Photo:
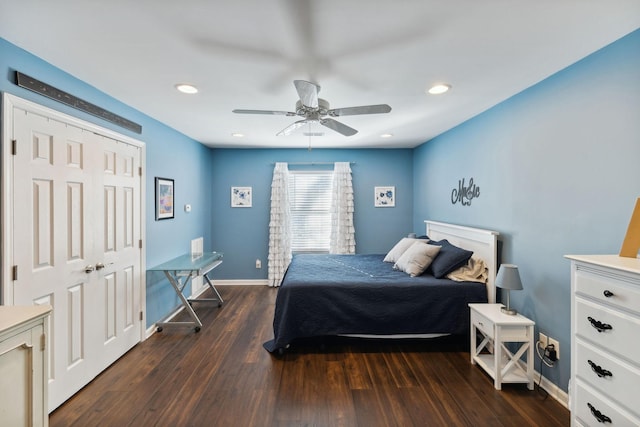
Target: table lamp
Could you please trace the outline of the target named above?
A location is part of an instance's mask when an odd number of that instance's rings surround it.
[[[516,310],[510,308],[510,290],[522,290],[523,288],[517,266],[512,264],[502,264],[499,269],[498,273],[495,280],[495,285],[507,291],[507,303],[506,307],[502,307],[501,310],[504,314],[514,315],[518,314]]]

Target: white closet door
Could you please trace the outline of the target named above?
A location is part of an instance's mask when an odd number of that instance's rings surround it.
[[[141,321],[140,316],[141,307],[140,296],[141,277],[140,254],[140,178],[139,174],[140,160],[140,149],[93,133],[90,144],[101,147],[99,172],[101,177],[95,191],[97,196],[96,205],[101,211],[95,215],[94,239],[97,283],[98,293],[94,306],[100,308],[100,314],[103,318],[102,330],[96,346],[100,351],[100,370],[104,369],[140,340]]]
[[[139,147],[99,135],[78,125],[65,122],[63,117],[50,117],[14,106],[13,137],[16,141],[16,151],[12,159],[12,178],[13,264],[17,266],[18,277],[12,283],[13,305],[48,304],[53,306],[50,335],[49,411],[53,410],[85,385],[141,339],[141,313],[140,184],[139,168],[141,155]]]

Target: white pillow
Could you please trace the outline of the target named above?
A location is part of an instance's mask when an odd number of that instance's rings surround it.
[[[395,263],[406,250],[414,243],[419,239],[405,237],[400,240],[387,254],[383,260],[385,262],[391,262]]]
[[[412,244],[402,255],[395,264],[394,268],[402,271],[413,277],[421,275],[427,269],[438,254],[442,246],[431,245],[423,241],[417,241]]]

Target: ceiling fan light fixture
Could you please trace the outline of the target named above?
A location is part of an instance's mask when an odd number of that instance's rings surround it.
[[[176,86],[174,87],[179,91],[186,94],[193,94],[198,93],[198,89],[194,86],[190,84],[182,83],[174,85]]]
[[[451,89],[451,85],[442,83],[438,83],[430,87],[427,92],[430,94],[435,95],[441,94],[445,93]]]
[[[333,117],[372,114],[390,113],[391,109],[390,105],[384,104],[370,105],[331,109],[329,103],[325,100],[318,97],[318,93],[321,88],[317,84],[301,80],[294,80],[294,84],[300,98],[296,103],[295,112],[268,110],[235,109],[231,112],[239,114],[252,114],[275,115],[298,116],[304,118],[291,124],[276,134],[278,136],[287,136],[299,128],[306,124],[317,123],[334,131],[344,136],[351,136],[357,134],[357,130],[348,126],[343,123],[332,118]]]

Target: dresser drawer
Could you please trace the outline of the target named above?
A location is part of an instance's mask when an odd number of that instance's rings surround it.
[[[640,359],[640,340],[638,340],[638,331],[640,331],[640,318],[619,312],[582,298],[575,298],[575,332],[578,337],[582,337],[599,347],[615,353],[621,357],[635,363]],[[600,333],[596,326],[603,328]]]
[[[576,273],[577,279],[575,292],[590,297],[599,301],[619,307],[632,312],[640,313],[640,280],[636,277],[629,277],[622,275],[613,274],[609,275],[604,272],[601,274],[583,270],[578,270]]]
[[[640,425],[640,419],[636,418],[632,415],[617,407],[606,398],[595,391],[589,386],[578,381],[576,385],[576,392],[574,410],[571,417],[575,417],[580,421],[576,424],[587,426],[601,426],[603,425],[615,427],[636,427]],[[607,417],[610,421],[598,421],[598,419],[607,420],[602,417]]]
[[[637,391],[640,380],[640,369],[610,356],[602,350],[576,339],[577,352],[576,357],[576,368],[577,376],[587,382],[604,395],[623,406],[640,417],[640,395]]]
[[[484,333],[484,335],[494,340],[494,324],[491,320],[474,310],[471,310],[471,321],[473,325]]]

